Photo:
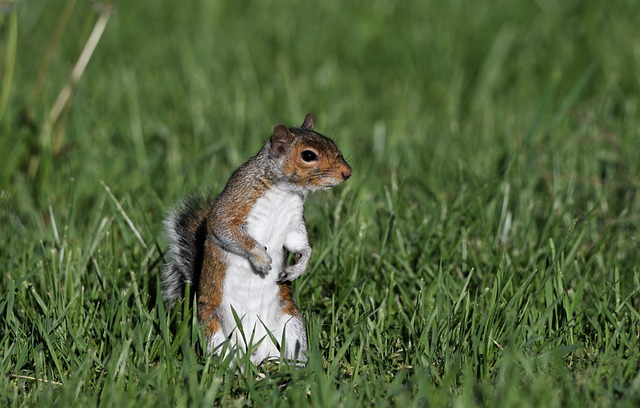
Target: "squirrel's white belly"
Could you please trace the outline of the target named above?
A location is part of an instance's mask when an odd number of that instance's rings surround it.
[[[223,300],[219,312],[228,315],[221,320],[230,327],[222,327],[226,337],[236,329],[235,320],[231,311],[233,309],[242,322],[242,329],[248,343],[253,335],[254,344],[264,338],[260,346],[262,357],[278,355],[277,348],[267,335],[265,325],[279,342],[281,338],[283,314],[281,308],[277,282],[278,276],[285,266],[285,252],[284,245],[288,235],[302,220],[304,202],[302,196],[273,187],[257,200],[247,217],[246,223],[248,234],[260,244],[265,246],[272,259],[271,270],[267,275],[258,274],[252,267],[248,259],[232,253],[226,253],[227,269],[223,286]],[[234,335],[236,341],[243,342],[242,338],[236,330]]]
[[[270,189],[260,198],[256,202],[247,217],[247,228],[249,235],[255,239],[258,243],[266,246],[268,251],[272,258],[272,271],[280,272],[274,268],[277,264],[282,267],[282,257],[275,257],[283,254],[283,248],[286,238],[298,225],[302,224],[302,219],[304,203],[303,199],[300,195],[275,187]]]

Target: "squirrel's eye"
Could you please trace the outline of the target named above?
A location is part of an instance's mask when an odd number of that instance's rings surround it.
[[[303,152],[302,150],[301,156],[302,160],[306,162],[310,162],[318,160],[317,154],[310,150],[304,150]]]

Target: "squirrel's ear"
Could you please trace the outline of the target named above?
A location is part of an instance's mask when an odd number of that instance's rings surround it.
[[[311,113],[307,113],[307,114],[301,127],[301,128],[311,130],[313,130],[314,125],[314,121],[313,116]]]
[[[271,137],[271,155],[274,157],[279,157],[283,156],[286,152],[289,146],[293,140],[293,136],[289,130],[283,125],[279,125],[274,128],[273,133]]]

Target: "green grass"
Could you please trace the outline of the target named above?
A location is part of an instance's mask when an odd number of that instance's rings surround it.
[[[60,115],[52,121],[49,115],[102,12],[86,1],[8,2],[0,13],[0,153],[0,405],[15,406],[389,406],[482,407],[637,406],[640,402],[640,197],[640,27],[637,1],[490,2],[378,1],[359,4],[355,2],[119,1],[93,54]],[[168,312],[159,295],[159,270],[164,245],[160,220],[175,200],[202,185],[219,192],[234,168],[256,152],[276,124],[298,125],[309,110],[316,114],[316,128],[337,141],[355,172],[344,186],[310,196],[305,215],[314,253],[308,272],[294,283],[295,295],[307,321],[311,354],[307,368],[270,363],[234,376],[224,371],[225,363],[204,354],[205,342],[188,301]]]

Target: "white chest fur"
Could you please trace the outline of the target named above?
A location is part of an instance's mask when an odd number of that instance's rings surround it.
[[[223,300],[219,311],[224,317],[222,318],[224,335],[228,336],[232,331],[237,340],[238,336],[231,310],[232,307],[242,322],[242,328],[248,340],[254,331],[254,341],[258,341],[266,335],[265,325],[272,332],[276,339],[280,339],[284,325],[292,316],[283,316],[280,303],[279,288],[276,282],[285,265],[285,248],[294,251],[299,248],[309,246],[303,219],[304,197],[298,194],[275,187],[268,190],[262,197],[257,200],[246,219],[247,233],[260,244],[267,247],[267,251],[272,258],[271,271],[266,275],[257,274],[246,258],[230,253],[226,253],[227,269],[223,286]],[[269,339],[265,339],[260,347],[261,358],[267,355],[277,355],[278,351]]]
[[[257,242],[267,247],[267,250],[272,257],[273,262],[272,271],[274,271],[276,265],[276,261],[281,261],[282,249],[289,235],[301,226],[304,227],[303,222],[304,199],[300,195],[276,187],[270,189],[257,201],[247,217],[247,227],[249,235],[253,237]]]

